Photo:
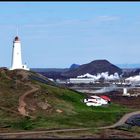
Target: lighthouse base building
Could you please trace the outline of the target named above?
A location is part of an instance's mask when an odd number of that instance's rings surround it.
[[[12,58],[12,62],[10,70],[19,69],[30,70],[27,66],[22,64],[21,48],[21,44],[19,39],[20,38],[16,36],[13,42],[13,47]]]

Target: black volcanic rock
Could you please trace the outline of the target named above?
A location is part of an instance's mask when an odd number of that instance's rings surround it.
[[[121,69],[118,67],[110,63],[109,61],[105,60],[97,60],[93,61],[89,63],[81,65],[77,68],[72,70],[67,71],[63,73],[62,72],[62,76],[64,76],[68,78],[72,77],[76,77],[80,75],[82,75],[88,73],[94,75],[98,73],[107,72],[110,74],[114,74],[116,71],[119,75],[120,74],[122,73],[122,69]]]

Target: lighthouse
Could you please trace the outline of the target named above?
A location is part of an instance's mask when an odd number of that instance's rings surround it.
[[[29,70],[30,69],[26,67],[28,66],[22,64],[22,60],[21,49],[21,44],[20,40],[18,36],[17,35],[14,39],[13,43],[12,58],[12,62],[10,70],[19,69]]]

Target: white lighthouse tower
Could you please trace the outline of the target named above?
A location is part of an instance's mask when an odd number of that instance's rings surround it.
[[[16,36],[13,42],[13,46],[12,59],[12,64],[10,70],[19,69],[29,70],[30,69],[26,67],[28,66],[22,64],[21,48],[21,44],[18,36]]]

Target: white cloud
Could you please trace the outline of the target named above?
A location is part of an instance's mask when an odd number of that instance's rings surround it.
[[[22,26],[26,27],[43,27],[56,26],[67,25],[78,24],[76,25],[81,24],[92,24],[97,22],[112,21],[116,21],[120,19],[120,17],[116,16],[110,16],[104,15],[102,16],[98,16],[94,18],[86,19],[66,19],[62,20],[62,18],[59,22],[59,20],[51,23],[47,23],[43,24],[45,23],[39,24],[26,24]]]
[[[99,16],[98,15],[97,20],[102,21],[115,21],[120,19],[120,17],[116,16],[112,16],[102,15],[104,16]]]

